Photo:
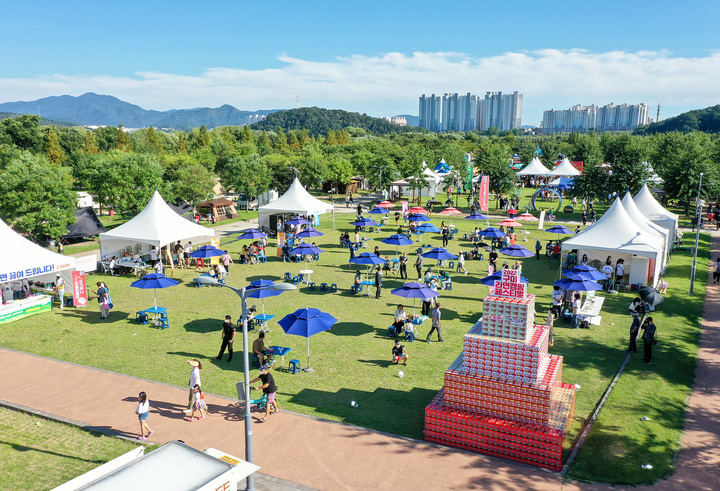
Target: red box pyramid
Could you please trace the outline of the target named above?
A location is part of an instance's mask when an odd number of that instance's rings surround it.
[[[483,318],[471,328],[465,336],[463,351],[445,372],[444,386],[425,411],[425,440],[559,471],[562,466],[562,446],[565,432],[573,418],[575,395],[575,385],[562,383],[562,357],[548,354],[549,327],[533,324],[535,312],[535,296],[526,294],[526,285],[521,283],[518,272],[514,270],[504,270],[502,280],[496,282],[493,293],[483,299]]]

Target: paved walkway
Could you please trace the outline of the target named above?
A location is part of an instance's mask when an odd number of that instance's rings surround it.
[[[570,490],[611,487],[566,482],[556,473],[428,443],[380,433],[353,426],[325,421],[283,411],[266,422],[254,425],[255,459],[263,474],[323,490],[387,490],[397,487],[412,489]],[[235,400],[207,394],[211,416],[204,421],[186,422],[181,411],[187,400],[187,389],[0,348],[0,380],[4,380],[2,396],[9,403],[62,419],[132,438],[137,435],[138,424],[134,412],[137,392],[143,390],[151,394],[152,410],[149,422],[155,433],[152,439],[156,444],[179,438],[195,448],[215,447],[240,457],[244,455],[243,422],[235,417]],[[696,383],[691,398],[677,471],[670,479],[656,484],[653,489],[709,490],[718,488],[720,478],[720,379],[717,375],[720,364],[720,287],[709,287],[707,296]],[[720,235],[713,231],[712,257],[720,257]],[[269,476],[266,489],[275,489],[282,484]]]

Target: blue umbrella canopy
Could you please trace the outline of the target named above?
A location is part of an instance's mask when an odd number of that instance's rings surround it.
[[[428,222],[432,220],[426,216],[418,213],[408,214],[407,218],[409,221],[422,222]]]
[[[420,255],[423,257],[429,259],[443,260],[450,259],[457,259],[457,256],[451,253],[444,248],[438,247],[440,248],[434,248],[429,251]]]
[[[497,270],[494,274],[483,278],[480,280],[481,284],[488,286],[494,286],[495,282],[502,280],[502,272]],[[519,281],[522,283],[527,283],[530,281],[526,278],[521,276]]]
[[[389,214],[389,210],[388,210],[385,208],[376,207],[371,210],[367,213],[374,214]]]
[[[488,220],[488,217],[476,212],[477,213],[472,213],[466,217],[465,218],[465,219],[470,220]]]
[[[204,259],[221,256],[225,254],[225,252],[213,246],[209,245],[204,245],[199,248],[195,251],[189,254],[192,257],[197,258]]]
[[[298,216],[288,220],[287,224],[290,225],[309,225],[311,222],[301,217]]]
[[[244,231],[241,235],[236,238],[239,240],[253,240],[267,237],[268,235],[256,229],[251,229]]]
[[[378,226],[379,224],[371,219],[366,218],[362,218],[352,223],[350,225],[363,227],[368,226]]]
[[[349,260],[349,263],[369,265],[374,265],[381,264],[386,262],[384,258],[379,257],[375,254],[366,252],[360,254]]]
[[[439,233],[440,229],[432,224],[430,223],[423,223],[415,228],[415,231],[417,231],[421,233]]]
[[[405,236],[400,234],[394,234],[387,238],[381,240],[381,242],[389,245],[402,246],[413,244],[413,240],[409,239]]]
[[[606,276],[602,273],[596,270],[591,271],[579,270],[573,268],[562,272],[563,275],[572,280],[589,280],[594,281],[605,280]]]
[[[279,323],[285,333],[305,337],[309,340],[307,341],[308,351],[308,361],[306,371],[311,371],[310,366],[310,349],[309,338],[313,335],[331,328],[338,320],[331,315],[323,312],[315,308],[301,308],[281,319]]]
[[[259,280],[256,280],[250,283],[246,288],[246,298],[256,298],[261,299],[263,314],[265,313],[264,304],[264,298],[276,296],[282,294],[284,290],[273,290],[266,288],[274,283],[272,280],[263,279]]]
[[[484,237],[489,237],[494,238],[505,237],[506,235],[505,233],[494,227],[489,227],[479,232],[479,236],[480,235]]]
[[[297,237],[302,238],[308,238],[313,237],[322,236],[325,234],[313,228],[308,228],[294,235]]]
[[[560,234],[573,234],[574,232],[567,228],[561,225],[557,225],[545,230],[546,232]]]
[[[498,252],[505,255],[515,257],[531,257],[535,255],[530,251],[524,247],[517,244],[515,244],[499,250]]]
[[[312,244],[303,243],[295,247],[288,252],[292,255],[297,255],[306,256],[319,254],[325,252]],[[308,269],[307,262],[306,264],[306,269]]]
[[[586,279],[580,280],[573,280],[569,278],[564,278],[554,283],[555,286],[558,286],[566,290],[577,291],[586,291],[601,290],[603,287],[596,282],[591,280]]]
[[[439,296],[438,292],[431,289],[422,283],[416,282],[412,282],[403,285],[402,287],[391,290],[391,294],[406,298],[413,298],[413,316],[415,312],[415,299],[419,298],[423,300]]]
[[[179,281],[166,277],[165,275],[158,273],[151,273],[144,276],[140,279],[133,282],[130,286],[135,288],[146,289],[154,289],[155,307],[157,307],[157,294],[156,290],[178,285]]]

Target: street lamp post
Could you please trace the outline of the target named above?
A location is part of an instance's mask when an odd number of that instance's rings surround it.
[[[700,198],[700,194],[702,182],[703,173],[701,171],[698,188],[697,205],[697,212],[696,235],[695,246],[694,250],[692,267],[691,272],[691,280],[689,292],[690,295],[694,295],[694,284],[696,272],[697,260],[697,251],[699,243],[700,228],[701,224],[702,216],[702,207],[704,203]]]
[[[227,287],[236,293],[241,299],[242,315],[243,350],[245,401],[245,415],[244,419],[245,435],[245,460],[250,463],[253,463],[253,452],[252,419],[250,409],[250,369],[249,352],[246,297],[247,292],[245,287],[241,288],[237,288],[223,283],[219,283],[215,278],[208,276],[201,276],[194,279],[194,282],[204,285]],[[298,288],[294,285],[285,283],[277,283],[263,287],[253,288],[253,290],[260,289],[265,289],[279,291],[294,290]],[[246,477],[246,491],[255,491],[254,478],[254,474],[252,473]]]

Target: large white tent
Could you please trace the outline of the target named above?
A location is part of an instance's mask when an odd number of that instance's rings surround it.
[[[56,273],[62,271],[75,269],[75,258],[55,253],[29,241],[10,228],[7,224],[0,220],[0,283],[45,276],[49,281],[53,280]]]
[[[516,175],[521,176],[537,176],[546,175],[550,174],[550,172],[539,159],[538,157],[534,157],[526,167],[516,173]]]
[[[281,196],[277,199],[259,208],[259,225],[266,227],[271,228],[271,217],[277,215],[288,213],[298,214],[307,216],[313,215],[317,212],[321,214],[333,211],[333,206],[314,197],[307,192],[296,176],[289,189]]]
[[[190,240],[195,245],[209,241],[214,235],[214,230],[210,229],[189,221],[180,216],[165,202],[160,193],[156,190],[146,207],[136,216],[121,226],[99,235],[102,259],[115,255],[119,258],[128,246],[133,246],[133,253],[148,254],[151,246],[158,248],[180,240],[184,242]],[[139,252],[137,245],[141,245]]]
[[[576,169],[570,162],[566,156],[557,167],[553,170],[549,172],[550,175],[555,176],[567,176],[571,177],[578,176],[582,173]]]
[[[662,259],[661,268],[665,266],[672,244],[669,240],[669,232],[654,223],[648,218],[637,208],[629,191],[628,191],[621,201],[625,210],[633,221],[636,223],[642,232],[659,237],[662,241],[663,249],[661,257]]]
[[[678,219],[678,215],[671,213],[659,204],[650,191],[646,183],[634,197],[633,200],[640,211],[654,223],[665,229],[669,232],[670,241],[673,242],[677,233]]]
[[[562,243],[562,251],[577,250],[580,257],[586,253],[591,262],[597,258],[602,265],[609,254],[614,264],[621,258],[625,260],[625,270],[628,275],[629,283],[634,283],[655,285],[660,275],[663,259],[663,239],[657,235],[642,231],[638,225],[627,213],[620,200],[616,199],[612,206],[608,210],[596,223],[580,233]]]

